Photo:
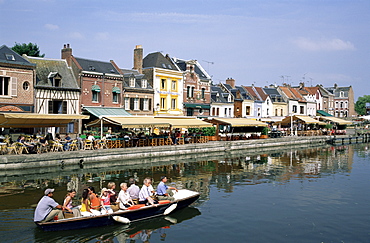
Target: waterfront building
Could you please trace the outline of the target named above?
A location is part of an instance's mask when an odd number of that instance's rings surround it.
[[[326,89],[334,95],[334,116],[337,117],[353,117],[357,115],[354,108],[355,103],[354,102],[354,94],[352,86],[344,87],[340,87],[336,84],[335,83],[333,87],[326,87]]]
[[[254,107],[254,108],[251,113],[254,118],[261,118],[262,116],[262,112],[264,100],[263,99],[259,94],[256,89],[254,85],[250,86],[242,86],[248,93],[250,96],[254,101],[253,105]]]
[[[172,58],[173,61],[183,73],[184,86],[183,93],[183,107],[184,115],[187,116],[208,117],[210,114],[211,90],[210,88],[211,84],[211,77],[200,64],[197,60],[185,60],[177,58]]]
[[[300,95],[306,100],[307,104],[306,110],[306,114],[309,116],[316,116],[317,108],[318,105],[320,105],[320,95],[317,87],[305,87],[304,83],[302,81],[299,85],[299,87],[295,87],[294,89],[298,91],[299,91]]]
[[[30,62],[24,57],[21,56],[5,45],[0,46],[0,112],[34,112],[34,89],[35,71],[36,65]]]
[[[237,118],[249,118],[253,117],[254,101],[246,90],[241,86],[239,86],[235,85],[235,80],[231,78],[228,78],[224,84],[220,82],[219,86],[221,89],[226,90],[232,94],[234,98],[234,117]]]
[[[66,60],[62,59],[51,59],[35,57],[30,57],[26,56],[27,60],[36,65],[36,84],[34,85],[35,101],[35,113],[42,114],[71,114],[76,115],[80,114],[80,88],[74,75],[71,68],[68,67]],[[81,129],[81,124],[79,124],[79,119],[69,123],[67,127],[56,128],[56,131],[50,131],[53,133],[78,133]]]
[[[288,101],[288,115],[307,115],[307,102],[297,89],[293,88],[288,85],[284,84],[284,86],[278,86],[277,88],[279,92],[284,98],[284,99]]]
[[[72,55],[72,49],[68,43],[61,51],[62,59],[66,59],[67,63],[72,70],[77,80],[78,85],[81,87],[81,112],[86,112],[95,116],[112,115],[130,116],[123,108],[122,100],[123,82],[123,75],[118,67],[112,59],[108,62],[82,58],[76,57]]]
[[[270,97],[272,104],[272,110],[270,114],[271,121],[277,121],[281,120],[286,116],[288,115],[288,107],[287,103],[284,99],[284,98],[278,91],[276,87],[272,85],[273,86],[263,88],[264,92]]]
[[[319,113],[321,110],[323,111],[333,116],[334,116],[334,95],[326,89],[321,85],[317,85],[316,87],[318,87],[322,96],[322,101],[320,109],[318,109]]]
[[[231,92],[225,89],[223,91],[220,86],[212,85],[211,88],[211,112],[210,116],[213,117],[234,117],[234,97]]]
[[[145,75],[147,79],[149,84],[153,87],[154,91],[154,114],[157,116],[183,116],[183,91],[184,87],[183,78],[183,73],[168,55],[164,56],[161,52],[155,52],[147,55],[143,60],[142,71]]]

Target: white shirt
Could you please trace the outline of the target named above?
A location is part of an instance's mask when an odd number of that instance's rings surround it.
[[[124,204],[128,205],[130,200],[131,202],[131,198],[128,192],[126,190],[126,192],[122,190],[121,190],[118,195],[117,202],[119,202],[119,206],[122,210],[123,209],[125,208]]]

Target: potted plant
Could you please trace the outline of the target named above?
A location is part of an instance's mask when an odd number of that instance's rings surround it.
[[[214,127],[204,127],[206,128],[202,128],[202,133],[204,136],[208,136],[209,141],[216,141],[218,140],[216,136],[215,137],[216,132],[216,128]]]
[[[260,138],[263,139],[268,138],[268,134],[269,130],[268,127],[263,127],[262,131],[261,132]]]

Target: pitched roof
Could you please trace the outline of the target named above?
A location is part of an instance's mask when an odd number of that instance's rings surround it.
[[[211,87],[211,101],[217,103],[229,103],[227,99],[227,97],[228,93],[224,93],[222,89],[220,87],[213,85]]]
[[[2,45],[0,48],[0,63],[13,64],[24,65],[32,67],[36,66],[35,65],[31,63],[25,58],[20,55],[11,49],[6,46],[7,45]]]
[[[66,60],[62,59],[50,59],[34,57],[26,57],[30,62],[36,64],[36,86],[45,86],[52,87],[52,83],[49,77],[54,77],[57,75],[61,76],[62,82],[61,81],[62,88],[79,88],[75,77],[72,71],[68,66]]]
[[[119,72],[114,66],[111,62],[107,62],[94,60],[75,57],[74,57],[81,67],[82,67],[83,71],[87,71],[100,73],[111,74],[115,74],[119,75],[120,74]]]
[[[255,92],[254,87],[255,86],[242,86],[252,97],[253,99],[257,101],[261,101],[261,97],[258,95],[259,94]]]
[[[194,70],[195,73],[198,74],[199,78],[202,79],[210,79],[209,75],[206,72],[202,67],[198,61],[195,61]],[[186,71],[186,63],[187,61],[182,59],[174,58],[173,59],[173,60],[181,71]]]
[[[264,102],[266,100],[268,96],[261,87],[254,87],[256,91],[259,95]]]
[[[163,55],[163,54],[159,52],[154,52],[156,53],[151,53],[146,56],[143,60],[143,68],[159,68],[171,70],[180,71],[179,69],[174,63],[164,56]]]

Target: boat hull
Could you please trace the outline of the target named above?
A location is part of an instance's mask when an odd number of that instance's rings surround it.
[[[195,193],[194,195],[166,204],[157,204],[153,206],[146,206],[138,209],[130,210],[119,211],[111,214],[95,216],[87,217],[83,217],[67,219],[60,220],[52,222],[40,223],[35,223],[38,227],[45,231],[55,231],[68,230],[88,228],[99,227],[110,225],[117,223],[113,218],[113,216],[119,216],[124,217],[128,219],[132,222],[143,220],[159,216],[164,215],[165,210],[174,204],[178,204],[174,210],[175,211],[184,208],[188,206],[194,202],[200,197],[199,193]]]

